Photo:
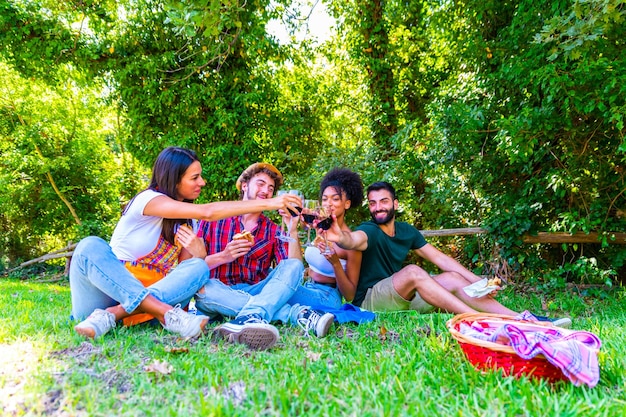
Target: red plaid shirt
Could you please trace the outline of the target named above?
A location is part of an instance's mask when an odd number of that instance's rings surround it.
[[[287,245],[276,238],[278,226],[267,217],[261,213],[256,229],[251,232],[255,239],[255,243],[247,254],[231,262],[210,270],[211,278],[220,280],[228,285],[242,284],[255,284],[266,278],[271,267],[287,257]],[[204,239],[206,248],[209,255],[223,251],[234,235],[244,230],[241,215],[217,221],[200,221],[198,235]]]

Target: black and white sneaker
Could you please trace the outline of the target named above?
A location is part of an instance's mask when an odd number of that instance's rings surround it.
[[[554,325],[555,326],[563,328],[570,328],[572,324],[572,323],[571,319],[566,317],[560,318],[552,318],[544,316],[539,316],[535,315],[538,321],[543,322],[548,322]]]
[[[215,331],[229,342],[234,343],[243,344],[254,350],[265,350],[274,346],[278,339],[279,333],[275,327],[256,314],[252,314],[238,317],[217,327]]]
[[[334,321],[335,316],[330,313],[326,313],[322,311],[307,308],[302,310],[298,318],[298,323],[308,337],[312,332],[317,338],[322,338],[326,336]]]

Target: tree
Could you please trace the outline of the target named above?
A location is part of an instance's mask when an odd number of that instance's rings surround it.
[[[226,1],[165,1],[145,0],[62,2],[18,0],[0,5],[0,54],[15,72],[60,96],[68,82],[79,90],[107,92],[105,114],[116,114],[118,123],[106,142],[109,152],[130,163],[126,150],[148,167],[163,147],[174,144],[195,149],[201,157],[209,187],[202,198],[212,200],[237,197],[232,184],[243,168],[253,161],[266,160],[280,166],[289,184],[314,194],[321,174],[333,166],[346,165],[361,172],[366,183],[381,179],[393,182],[401,194],[405,219],[422,228],[486,225],[492,238],[466,242],[470,260],[477,259],[475,243],[491,245],[495,254],[520,270],[562,262],[564,251],[576,262],[590,255],[598,257],[598,270],[624,264],[625,252],[608,246],[611,231],[624,229],[626,207],[624,180],[624,6],[620,0],[581,0],[549,2],[388,0],[326,1],[338,22],[338,37],[321,47],[305,42],[283,46],[265,32],[268,20],[281,17],[294,28],[302,18],[290,0]],[[24,133],[11,144],[30,160],[47,160],[43,174],[56,200],[73,221],[86,217],[74,194],[63,185],[47,159],[56,154]],[[599,231],[603,247],[588,249],[519,246],[521,234],[548,231]],[[140,182],[126,166],[119,173],[135,179],[120,192],[130,196]],[[5,124],[5,132],[27,128],[5,107],[13,122]],[[10,165],[2,174],[8,181],[15,169]],[[98,129],[93,129],[84,143],[96,140]],[[73,124],[66,116],[63,128]]]
[[[398,132],[398,125],[396,105],[397,84],[394,77],[393,58],[393,51],[389,37],[390,23],[385,13],[386,0],[367,0],[358,2],[352,1],[333,2],[329,5],[342,23],[339,29],[351,58],[367,72],[366,82],[369,89],[369,97],[371,124],[370,129],[375,141],[380,144],[381,154],[393,151],[388,140]],[[386,159],[395,156],[392,152]]]
[[[622,47],[624,8],[619,2],[605,1],[534,3],[467,2],[457,5],[475,12],[467,17],[468,28],[474,28],[463,57],[467,71],[459,74],[459,83],[448,85],[433,105],[434,133],[429,155],[442,167],[432,179],[439,189],[449,189],[441,197],[456,191],[457,201],[467,202],[455,205],[455,215],[487,225],[497,237],[496,241],[511,262],[522,264],[538,257],[527,247],[518,247],[522,233],[541,231],[594,231],[602,233],[623,229],[625,224],[619,208],[625,205],[623,164],[624,160],[623,89],[625,64]],[[622,247],[598,250],[589,249],[585,255],[596,255],[602,260],[599,267],[611,269],[622,265],[626,256]],[[603,238],[604,245],[611,239],[608,232]],[[553,255],[544,251],[543,256],[550,261]],[[459,199],[459,191],[467,195]],[[563,254],[556,254],[557,263]]]
[[[119,168],[106,141],[111,132],[107,125],[106,111],[97,98],[98,91],[78,87],[69,78],[64,89],[56,90],[36,81],[23,79],[8,65],[0,63],[0,187],[5,191],[0,197],[0,222],[2,247],[6,249],[1,258],[20,259],[31,257],[51,248],[57,248],[86,234],[107,235],[110,231],[111,220],[118,218],[120,205],[118,198],[121,188],[116,175]]]

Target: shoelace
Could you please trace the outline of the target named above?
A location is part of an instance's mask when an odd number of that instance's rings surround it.
[[[182,319],[181,315],[182,311],[179,306],[181,305],[176,305],[173,309],[169,311],[168,318],[169,319],[166,324],[169,328],[177,328],[181,327]]]
[[[268,324],[267,320],[265,320],[261,318],[255,317],[254,316],[246,319],[243,323],[244,324],[257,324],[255,323],[262,324]]]
[[[114,316],[103,310],[98,310],[100,311],[94,311],[91,316],[91,317],[97,326],[98,323],[106,322],[104,324],[109,327],[112,328],[116,327],[116,324]]]
[[[299,318],[298,321],[299,326],[304,330],[306,337],[310,337],[310,332],[311,330],[315,331],[315,327],[317,320],[315,320],[311,317],[309,318]]]
[[[115,328],[116,326],[115,316],[108,314],[106,315],[108,324],[111,328]]]

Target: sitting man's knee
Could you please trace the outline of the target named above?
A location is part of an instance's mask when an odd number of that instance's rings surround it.
[[[283,260],[278,264],[277,268],[281,268],[281,270],[289,271],[291,273],[302,275],[304,271],[304,266],[302,261],[298,259],[292,258],[288,258]]]
[[[412,264],[405,267],[401,272],[411,279],[415,281],[421,281],[425,279],[431,279],[430,274],[422,268],[414,264]]]

